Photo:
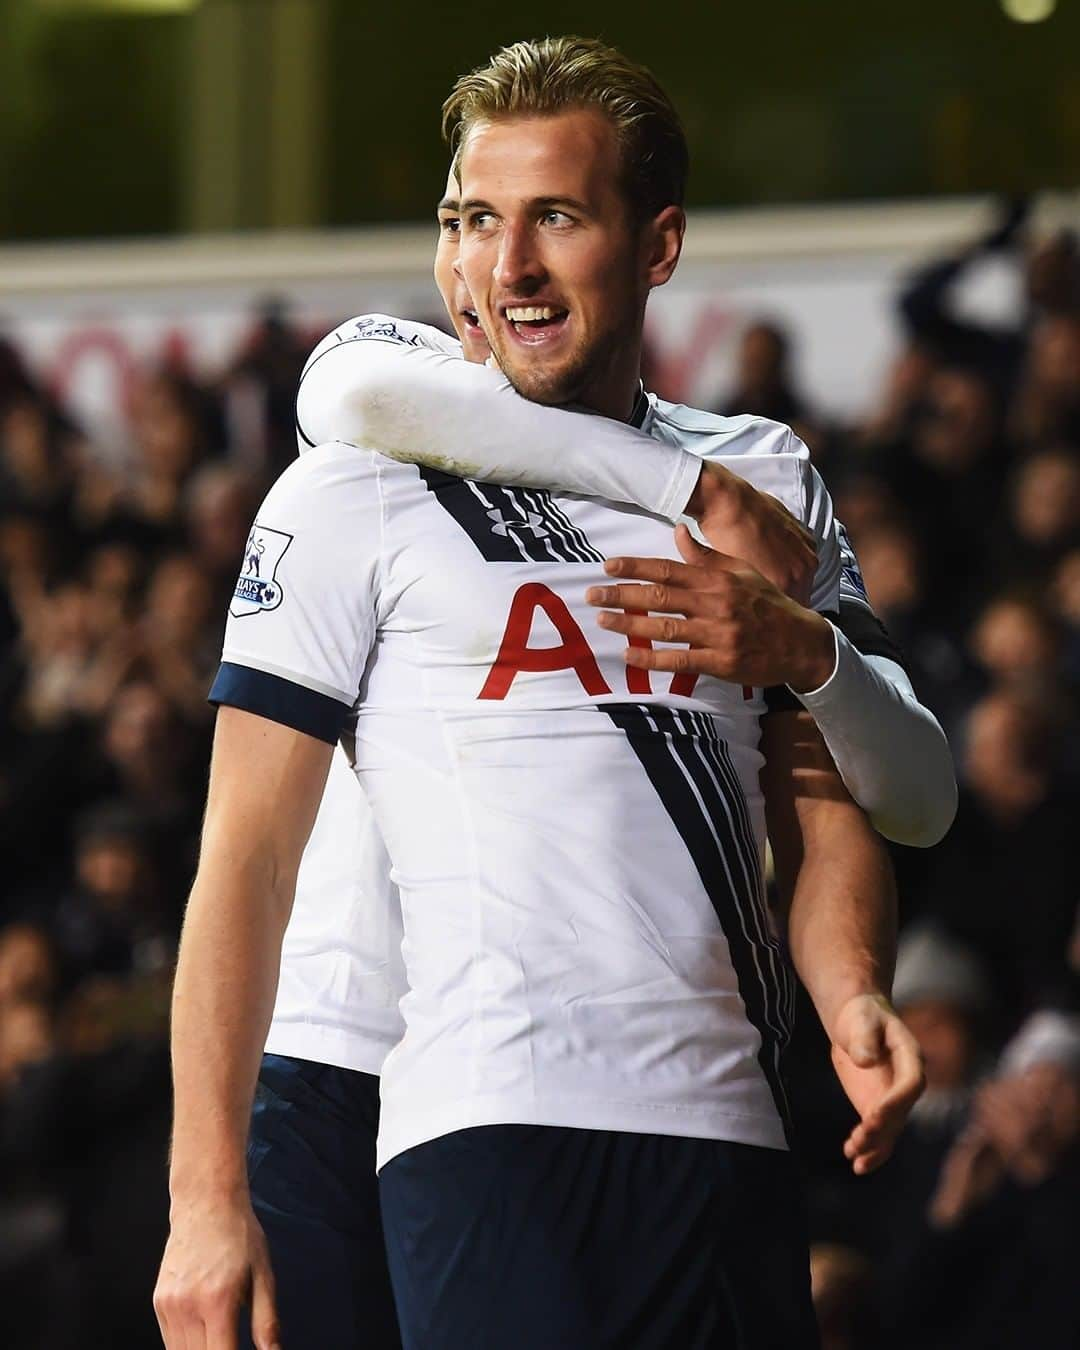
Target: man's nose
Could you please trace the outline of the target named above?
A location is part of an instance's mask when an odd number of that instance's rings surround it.
[[[505,225],[501,234],[499,251],[494,271],[494,281],[500,290],[518,294],[535,290],[545,279],[545,270],[541,260],[534,231],[524,225]]]

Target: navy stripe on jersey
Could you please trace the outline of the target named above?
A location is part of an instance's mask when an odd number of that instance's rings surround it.
[[[601,709],[623,731],[686,846],[725,935],[747,1017],[760,1035],[759,1061],[789,1139],[791,1116],[781,1072],[781,1053],[789,1035],[793,992],[789,973],[777,943],[769,931],[757,850],[743,793],[725,746],[707,714],[688,713],[646,704],[604,704]]]
[[[887,658],[906,670],[906,664],[902,653],[878,616],[867,604],[849,600],[841,595],[837,626],[853,646],[864,656],[877,656]]]
[[[208,697],[211,704],[237,707],[334,745],[337,741],[350,709],[336,699],[275,675],[235,663],[222,662]]]
[[[443,508],[468,535],[485,560],[491,562],[603,562],[603,556],[590,543],[582,530],[572,522],[546,491],[506,487],[459,478],[425,466],[417,466],[421,478]]]

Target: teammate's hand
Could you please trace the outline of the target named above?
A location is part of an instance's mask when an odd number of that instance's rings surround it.
[[[248,1200],[184,1205],[180,1210],[174,1202],[170,1233],[152,1300],[165,1346],[172,1350],[236,1350],[238,1343],[238,1316],[242,1304],[250,1303],[252,1336],[256,1350],[281,1350],[268,1245]]]
[[[797,690],[815,690],[831,676],[835,661],[835,638],[827,620],[791,599],[762,575],[738,559],[698,545],[684,525],[676,526],[676,542],[685,564],[666,559],[612,558],[604,564],[609,575],[650,584],[591,587],[586,593],[588,603],[609,608],[597,616],[599,625],[611,630],[655,642],[689,644],[689,649],[628,646],[624,659],[639,668],[708,674],[728,682],[760,688],[786,684]]]
[[[925,1087],[922,1057],[918,1043],[886,998],[880,995],[863,994],[850,999],[841,1006],[831,1030],[831,1052],[834,1068],[845,1092],[861,1118],[844,1144],[844,1153],[858,1176],[875,1170],[889,1157],[909,1113]]]
[[[813,536],[775,497],[758,490],[723,466],[706,462],[685,512],[697,521],[707,542],[714,548],[755,568],[783,592],[802,604],[808,604],[818,561]]]

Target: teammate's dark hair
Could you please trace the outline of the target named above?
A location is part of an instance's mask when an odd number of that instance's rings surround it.
[[[498,51],[486,64],[459,78],[443,107],[443,132],[453,151],[456,173],[469,131],[476,123],[517,117],[550,116],[571,109],[595,107],[613,122],[622,148],[623,186],[634,215],[647,220],[669,205],[683,206],[688,170],[688,151],[684,130],[673,104],[650,71],[599,40],[565,35],[515,43]]]

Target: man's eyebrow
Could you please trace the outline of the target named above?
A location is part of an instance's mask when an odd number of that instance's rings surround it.
[[[457,212],[460,208],[458,199],[447,196],[441,199],[436,207],[437,211],[447,210]]]
[[[536,210],[540,210],[567,207],[581,214],[590,214],[590,209],[587,204],[575,198],[568,196],[545,196],[532,199],[526,203],[527,207]],[[484,200],[476,198],[471,198],[461,202],[460,207],[463,213],[476,210],[495,211],[490,203]]]
[[[529,204],[536,209],[551,209],[557,207],[568,207],[572,210],[582,214],[589,214],[590,208],[583,202],[578,199],[568,196],[548,196],[535,199]]]

